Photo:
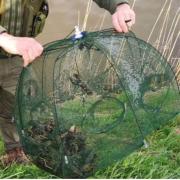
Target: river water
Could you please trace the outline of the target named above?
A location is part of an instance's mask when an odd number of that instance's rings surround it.
[[[177,15],[176,17],[177,12],[180,7],[180,0],[136,0],[135,2],[134,9],[136,13],[136,24],[133,26],[132,30],[136,33],[137,37],[141,38],[147,41],[147,40],[158,17],[161,12],[162,11],[162,15],[157,24],[150,40],[150,41],[155,47],[159,42],[158,37],[162,38],[159,40],[164,42],[169,33],[173,34],[173,41],[170,47],[172,47],[175,40],[180,29],[180,22],[177,21]],[[69,32],[71,32],[75,25],[79,24],[81,28],[82,27],[87,6],[88,0],[49,0],[50,8],[50,13],[47,20],[44,31],[38,38],[39,41],[44,44],[51,41],[64,38]],[[112,27],[111,18],[110,14],[106,11],[100,8],[94,3],[93,3],[87,24],[86,30],[91,31],[97,30],[101,28],[107,28]],[[178,38],[173,54],[177,57],[180,57],[180,42]],[[171,32],[171,26],[174,19],[176,23],[172,27],[175,27],[175,33]],[[103,21],[105,19],[102,27],[100,27]],[[163,11],[161,10],[165,4],[164,10]],[[133,3],[131,0],[131,6]],[[180,15],[180,10],[178,14]]]

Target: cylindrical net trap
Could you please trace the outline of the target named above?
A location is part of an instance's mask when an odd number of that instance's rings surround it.
[[[80,39],[76,39],[75,36],[48,44],[45,48],[44,54],[36,61],[28,67],[23,69],[17,90],[16,122],[22,144],[26,153],[30,156],[35,164],[44,169],[60,177],[87,177],[98,170],[106,167],[118,161],[143,145],[144,139],[148,134],[166,124],[180,112],[180,104],[179,91],[174,74],[170,66],[164,57],[154,48],[149,44],[135,37],[132,33],[126,34],[117,33],[112,30],[99,31],[101,32],[84,33]]]

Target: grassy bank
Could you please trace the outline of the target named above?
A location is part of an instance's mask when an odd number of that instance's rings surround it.
[[[180,178],[180,115],[172,121],[172,123],[155,132],[150,136],[148,138],[150,145],[148,149],[142,148],[136,152],[127,157],[122,161],[114,165],[109,167],[105,170],[100,171],[93,175],[93,178]],[[15,164],[10,167],[4,168],[0,167],[0,178],[56,178],[56,177],[41,170],[34,165],[33,164],[24,166],[25,165],[17,165]],[[4,150],[2,141],[0,141],[0,154],[3,154]]]
[[[157,178],[180,178],[180,117],[177,117],[171,124],[166,126],[160,130],[155,132],[150,136],[148,138],[150,145],[148,149],[142,148],[136,152],[127,157],[122,161],[104,171],[96,173],[97,174],[93,177],[100,178],[152,178],[156,179]]]

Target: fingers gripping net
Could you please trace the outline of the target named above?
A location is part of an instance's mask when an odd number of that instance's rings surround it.
[[[57,41],[47,45],[44,53],[40,59],[22,71],[17,91],[17,97],[16,120],[19,133],[25,151],[37,165],[46,170],[61,177],[87,177],[96,171],[116,162],[124,157],[142,145],[146,135],[165,124],[180,112],[180,101],[178,87],[170,66],[157,50],[155,50],[152,46],[137,38],[132,33],[125,35],[108,30],[99,32],[87,33],[84,38],[77,40],[68,39]]]

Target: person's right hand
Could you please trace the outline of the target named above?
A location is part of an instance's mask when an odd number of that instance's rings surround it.
[[[10,35],[6,33],[4,33],[0,35],[0,47],[1,47],[7,52],[11,54],[19,55],[23,57],[24,63],[24,67],[26,66],[34,60],[39,56],[40,56],[43,51],[43,48],[41,44],[34,39],[33,38],[23,37],[17,37]]]
[[[135,25],[135,13],[128,4],[122,4],[118,6],[117,5],[116,11],[112,16],[112,20],[114,27],[118,32],[122,32],[126,33],[128,32],[128,28],[132,26],[134,23]]]

